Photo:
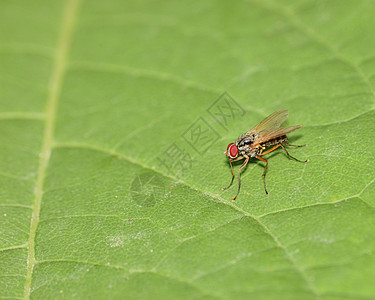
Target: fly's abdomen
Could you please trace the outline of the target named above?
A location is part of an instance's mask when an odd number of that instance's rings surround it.
[[[285,142],[288,139],[286,135],[279,137],[268,141],[263,143],[262,146],[265,147],[271,146]]]

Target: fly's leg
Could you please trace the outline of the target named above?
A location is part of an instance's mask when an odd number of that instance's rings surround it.
[[[235,197],[232,197],[233,202],[237,197],[238,196],[240,191],[241,181],[240,177],[241,171],[247,164],[249,160],[249,156],[248,158],[247,156],[244,162],[240,168],[239,169],[238,175],[239,177],[239,182],[238,189],[237,193]]]
[[[268,166],[268,161],[265,159],[259,156],[255,157],[259,160],[264,161],[262,162],[266,162],[266,165],[262,176],[263,178],[264,183],[264,187],[266,194],[266,195],[270,195],[269,194],[266,188],[266,181],[265,179],[266,173]]]
[[[270,149],[260,154],[263,156],[275,150],[281,146],[286,153],[288,157],[293,159],[299,162],[303,162],[304,163],[309,161],[310,160],[303,161],[299,160],[296,158],[290,155],[286,149],[282,144],[278,144],[276,145]],[[268,161],[265,159],[259,156],[256,157],[256,158],[261,161],[266,162],[266,165],[263,174],[264,188],[267,195],[269,194],[267,191],[266,186],[266,182],[265,177],[268,166]],[[296,147],[302,147],[306,145],[290,145],[284,142],[285,145]]]
[[[231,168],[232,174],[232,178],[230,184],[226,187],[222,188],[222,190],[225,190],[232,186],[234,179],[235,176],[234,173],[232,162],[240,160],[244,158],[245,157],[239,156],[241,157],[237,157],[236,159],[229,159],[229,161]]]
[[[292,145],[286,142],[284,142],[282,143],[290,147],[302,147],[307,146],[307,144],[299,145]]]
[[[270,195],[269,194],[266,188],[266,181],[265,179],[266,173],[268,166],[268,161],[265,159],[259,156],[256,157],[256,158],[261,161],[266,162],[266,165],[262,176],[263,178],[264,183],[264,187],[266,194],[266,195]],[[279,144],[275,146],[261,154],[261,155],[265,155],[275,150],[281,146],[283,145]]]
[[[283,149],[286,153],[288,157],[293,159],[299,162],[305,163],[309,161],[309,160],[302,161],[290,155],[286,149],[282,144],[279,144]]]
[[[263,153],[259,154],[262,156],[267,154],[275,150],[281,146],[281,144],[277,144],[277,145],[268,150]]]
[[[230,165],[232,173],[232,178],[230,183],[227,187],[223,187],[222,190],[225,190],[232,186],[235,176],[234,173],[232,162],[229,160]]]

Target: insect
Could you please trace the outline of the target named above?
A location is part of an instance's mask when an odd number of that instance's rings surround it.
[[[235,200],[239,194],[241,185],[241,179],[240,177],[241,171],[248,163],[250,158],[255,158],[266,163],[263,175],[264,188],[267,195],[269,194],[266,187],[266,181],[265,177],[268,166],[268,160],[262,157],[263,156],[281,147],[286,153],[288,157],[303,163],[308,162],[308,160],[302,161],[290,155],[285,147],[285,146],[296,147],[302,147],[307,145],[291,145],[287,143],[287,134],[302,127],[301,125],[286,127],[279,127],[287,118],[289,113],[286,109],[283,110],[279,110],[271,114],[249,131],[239,137],[235,143],[230,143],[224,153],[227,155],[231,168],[232,174],[232,178],[229,186],[221,189],[225,190],[232,186],[235,177],[232,162],[241,160],[245,160],[239,169],[238,174],[238,178],[239,182],[237,194],[231,200]]]

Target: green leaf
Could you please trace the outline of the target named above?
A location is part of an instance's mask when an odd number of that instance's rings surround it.
[[[3,0],[0,7],[0,299],[9,299],[295,299],[375,299],[375,196],[374,174],[375,68],[374,3],[370,1],[254,1],[225,2],[215,1],[89,1]],[[262,179],[264,163],[252,161],[243,171],[241,193],[235,201],[230,200],[237,190],[237,177],[232,188],[222,192],[232,176],[224,152],[227,145],[274,111],[285,108],[291,112],[285,126],[305,125],[289,136],[292,144],[309,144],[302,148],[290,148],[291,155],[310,162],[303,164],[290,159],[280,149],[268,155],[267,187],[270,195],[265,196]],[[214,114],[226,100],[237,109],[224,120]]]

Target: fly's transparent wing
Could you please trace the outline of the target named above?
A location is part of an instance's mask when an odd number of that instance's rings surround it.
[[[302,127],[302,125],[298,125],[296,126],[292,126],[286,127],[276,128],[265,130],[260,132],[257,139],[253,142],[252,148],[258,145],[273,139],[280,137],[298,129]]]
[[[283,110],[279,110],[273,113],[267,117],[258,124],[247,133],[250,133],[259,132],[270,129],[274,128],[278,128],[287,118],[289,113],[288,110],[284,109]]]

